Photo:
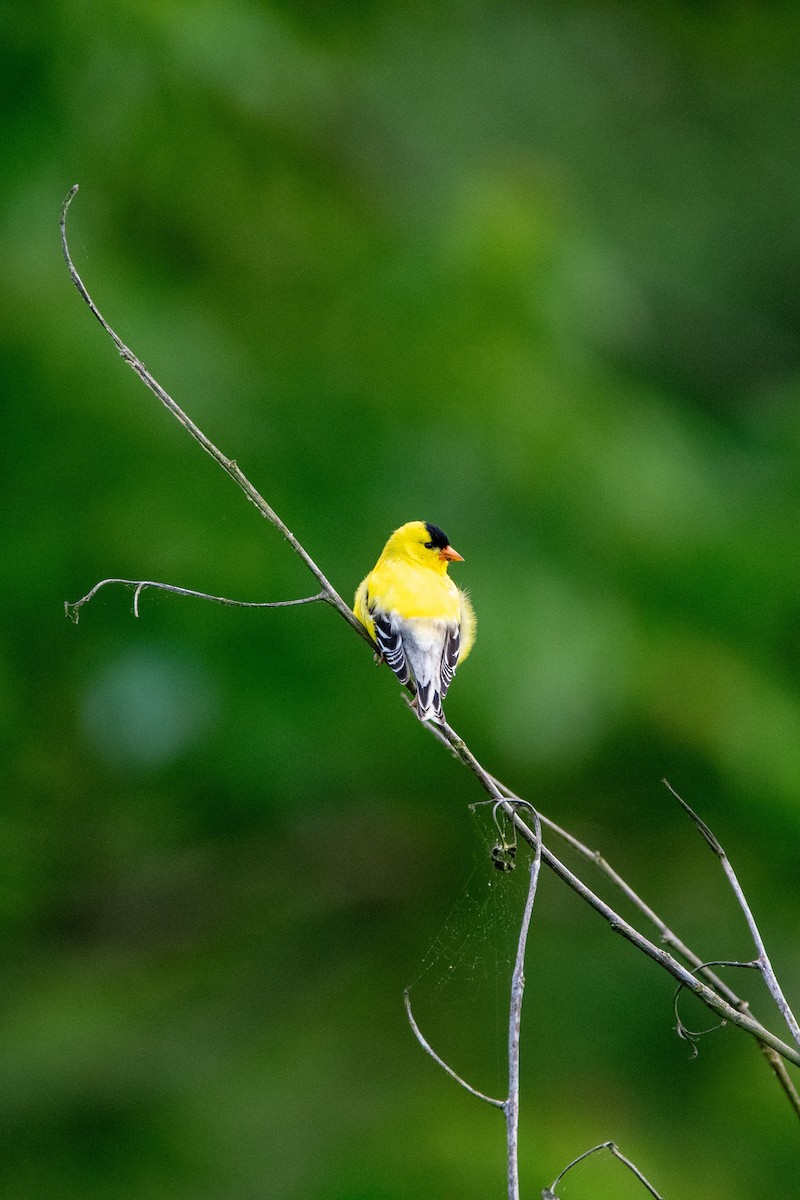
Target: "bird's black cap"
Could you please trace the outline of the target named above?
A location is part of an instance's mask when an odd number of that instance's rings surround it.
[[[444,549],[450,544],[447,536],[440,528],[433,524],[426,522],[425,524],[431,540],[426,545],[430,548]]]

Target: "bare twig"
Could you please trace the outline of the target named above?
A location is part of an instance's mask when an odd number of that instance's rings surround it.
[[[613,930],[657,962],[720,1016],[744,1029],[794,1063],[800,1066],[800,1053],[780,1040],[745,1011],[738,1010],[709,986],[697,979],[669,953],[652,943],[627,922],[564,865],[547,847],[542,846],[542,856],[545,864],[604,918]],[[538,843],[535,835],[515,811],[514,804],[520,801],[519,797],[503,797],[497,782],[481,765],[464,741],[448,723],[440,724],[441,733],[458,756],[473,772],[490,795],[502,801],[501,806],[531,846],[535,848]]]
[[[754,964],[760,972],[796,1043],[800,1046],[800,1026],[779,984],[762,938],[743,890],[736,874],[720,842],[707,825],[691,808],[665,778],[665,785],[694,823],[710,847],[718,856],[724,872],[748,925],[757,953],[757,957]]]
[[[242,472],[234,460],[227,458],[190,419],[154,378],[139,359],[122,341],[98,310],[71,260],[66,237],[66,219],[68,208],[78,189],[75,185],[63,202],[60,220],[62,247],[72,281],[90,310],[117,347],[121,356],[151,391],[202,447],[228,474],[265,519],[275,526],[320,584],[324,600],[333,606],[362,639],[374,649],[375,643],[302,545]],[[708,985],[696,979],[676,960],[640,934],[594,893],[546,848],[541,847],[542,859],[559,877],[598,912],[614,930],[659,964],[714,1010],[790,1061],[800,1065],[800,1053],[773,1035],[745,1011],[739,1011]],[[462,738],[445,721],[441,728],[441,734],[459,759],[473,771],[484,789],[494,800],[501,800],[503,809],[535,851],[539,840],[513,807],[520,799],[503,793],[494,778],[483,768]]]
[[[449,1065],[431,1046],[420,1030],[413,1013],[408,988],[403,992],[403,997],[407,1015],[412,1030],[420,1045],[431,1058],[454,1080],[469,1093],[478,1099],[492,1106],[503,1109],[506,1102],[502,1100],[488,1096],[472,1086],[459,1075]]]
[[[557,1177],[551,1186],[543,1191],[541,1200],[557,1200],[556,1189],[559,1183],[572,1168],[588,1157],[602,1150],[608,1150],[610,1154],[624,1164],[635,1176],[656,1200],[662,1200],[660,1195],[631,1160],[621,1153],[613,1141],[606,1141],[584,1152],[571,1162]]]
[[[760,1050],[774,1073],[797,1117],[800,1118],[800,1095],[791,1077],[784,1061],[775,1050],[761,1042]]]
[[[709,982],[716,991],[741,1011],[748,1011],[749,1004],[737,996],[735,992],[701,960],[699,956],[685,944],[652,908],[610,864],[600,852],[587,846],[571,833],[540,812],[541,822],[585,859],[597,867],[647,919],[658,930],[661,943],[672,949]],[[513,799],[517,798],[514,792],[492,776],[503,795]]]
[[[421,1046],[445,1072],[473,1096],[503,1110],[506,1122],[507,1148],[507,1172],[508,1200],[519,1200],[519,1107],[521,1014],[525,986],[524,963],[529,929],[534,906],[541,861],[541,827],[537,813],[528,802],[521,801],[531,812],[538,842],[529,866],[529,884],[520,929],[511,983],[508,1034],[508,1096],[502,1101],[480,1092],[458,1075],[432,1047],[421,1032],[413,1014],[408,989],[404,990],[404,1003],[411,1028]],[[496,805],[506,806],[506,802],[497,800]]]
[[[693,968],[693,972],[706,981],[739,1012],[746,1013],[750,1011],[749,1002],[738,996],[722,978],[674,933],[663,920],[614,869],[599,852],[588,847],[572,834],[540,812],[541,822],[569,845],[585,859],[594,864],[659,931],[661,942],[676,952]],[[759,1049],[776,1077],[796,1115],[800,1119],[800,1095],[780,1055],[769,1045],[759,1041]],[[512,790],[492,775],[493,781],[504,796],[518,799]],[[457,753],[439,730],[429,725],[430,731],[457,757]]]
[[[648,940],[593,892],[550,851],[547,846],[542,846],[542,859],[548,867],[606,920],[612,930],[630,942],[650,958],[659,964],[717,1014],[746,1031],[758,1040],[771,1047],[789,1061],[800,1066],[800,1051],[784,1043],[747,1012],[739,1011],[708,985],[699,980],[670,954]],[[535,835],[514,810],[510,801],[508,814],[522,835],[532,847],[536,845]]]
[[[715,1025],[703,1030],[697,1031],[689,1030],[681,1018],[678,1006],[681,993],[684,987],[681,982],[676,990],[673,1003],[673,1009],[676,1021],[676,1031],[679,1037],[690,1044],[692,1051],[692,1058],[696,1058],[698,1054],[698,1043],[701,1038],[725,1026],[727,1022],[724,1018]],[[694,970],[692,974],[697,974],[713,966],[725,966],[741,968],[757,968],[758,964],[754,962],[742,962],[727,960],[713,960]]]
[[[503,1107],[506,1119],[507,1144],[508,1200],[519,1200],[518,1134],[519,1130],[520,1042],[521,1015],[525,984],[524,965],[528,934],[535,900],[542,855],[541,826],[538,813],[528,804],[532,815],[536,840],[535,850],[530,863],[530,876],[527,897],[522,919],[512,980],[510,1001],[508,1058],[509,1076],[509,1092]]]
[[[553,832],[586,860],[596,866],[653,925],[658,930],[661,942],[679,954],[696,972],[709,982],[720,995],[741,1012],[749,1012],[749,1003],[741,998],[689,947],[679,937],[652,908],[610,864],[600,852],[592,849],[539,810],[541,824]],[[454,733],[452,742],[439,727],[429,723],[425,728],[456,758],[460,757]],[[486,777],[502,796],[518,803],[526,803],[515,792],[493,775],[487,772]],[[478,777],[483,784],[483,777],[479,773]]]
[[[321,592],[312,596],[297,599],[269,602],[247,602],[213,595],[203,592],[155,581],[139,581],[117,578],[108,578],[94,585],[90,591],[76,602],[65,602],[65,613],[77,625],[82,606],[91,600],[100,589],[109,584],[118,584],[134,587],[133,612],[135,617],[139,617],[139,599],[145,589],[151,588],[183,596],[197,597],[223,605],[250,608],[269,609],[295,606],[327,601],[326,595]]]
[[[374,644],[368,633],[299,541],[240,469],[237,463],[223,454],[172,398],[151,374],[140,360],[121,339],[105,319],[95,304],[74,265],[69,251],[66,233],[66,220],[68,209],[78,189],[77,183],[71,189],[62,203],[60,222],[62,249],[72,281],[92,313],[116,346],[122,358],[163,405],[234,481],[263,517],[278,530],[319,583],[326,601],[333,606],[362,639],[375,648]]]

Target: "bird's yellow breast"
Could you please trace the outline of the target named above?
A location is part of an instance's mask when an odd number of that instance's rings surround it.
[[[377,602],[382,612],[399,612],[405,619],[430,618],[455,623],[459,621],[460,611],[459,592],[454,582],[445,574],[421,569],[415,565],[398,560],[388,560],[379,564],[367,578],[367,604]]]

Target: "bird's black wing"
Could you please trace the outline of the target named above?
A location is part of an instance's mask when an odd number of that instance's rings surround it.
[[[460,625],[455,625],[448,628],[443,648],[441,666],[441,698],[444,699],[454,676],[458,661],[460,649]]]
[[[400,632],[392,629],[390,621],[387,615],[371,611],[375,629],[375,638],[381,655],[403,685],[408,684],[410,679],[410,674]]]

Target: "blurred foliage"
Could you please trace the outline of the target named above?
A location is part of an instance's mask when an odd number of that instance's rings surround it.
[[[393,682],[331,611],[245,612],[148,593],[135,623],[128,594],[106,590],[72,626],[61,609],[102,577],[154,578],[251,600],[307,595],[310,583],[287,549],[124,367],[69,285],[57,243],[58,206],[72,182],[82,185],[70,217],[72,254],[103,312],[164,384],[264,493],[348,597],[394,526],[417,516],[442,524],[467,560],[457,575],[471,590],[480,621],[477,649],[448,697],[448,715],[488,765],[605,854],[702,955],[747,958],[747,934],[710,854],[658,782],[665,774],[714,828],[737,865],[789,995],[800,994],[796,941],[800,779],[799,588],[800,11],[790,4],[454,3],[397,5],[240,0],[32,0],[4,9],[0,332],[5,548],[0,570],[7,637],[0,673],[5,768],[0,885],[3,953],[0,1191],[8,1197],[113,1200],[359,1200],[503,1195],[502,1123],[440,1076],[413,1041],[402,1013],[401,988],[415,976],[474,859],[473,783],[405,713]],[[532,1196],[583,1148],[612,1137],[667,1196],[794,1195],[798,1175],[797,1124],[753,1045],[735,1030],[707,1037],[695,1062],[672,1032],[671,983],[544,877],[531,940],[524,1036],[523,1186]],[[570,1195],[619,1200],[641,1194],[617,1164],[596,1157],[570,1176]],[[469,1051],[495,1041],[485,1016],[440,1012]],[[753,980],[734,980],[763,1017],[772,1015]],[[687,1024],[707,1022],[687,1001]]]

